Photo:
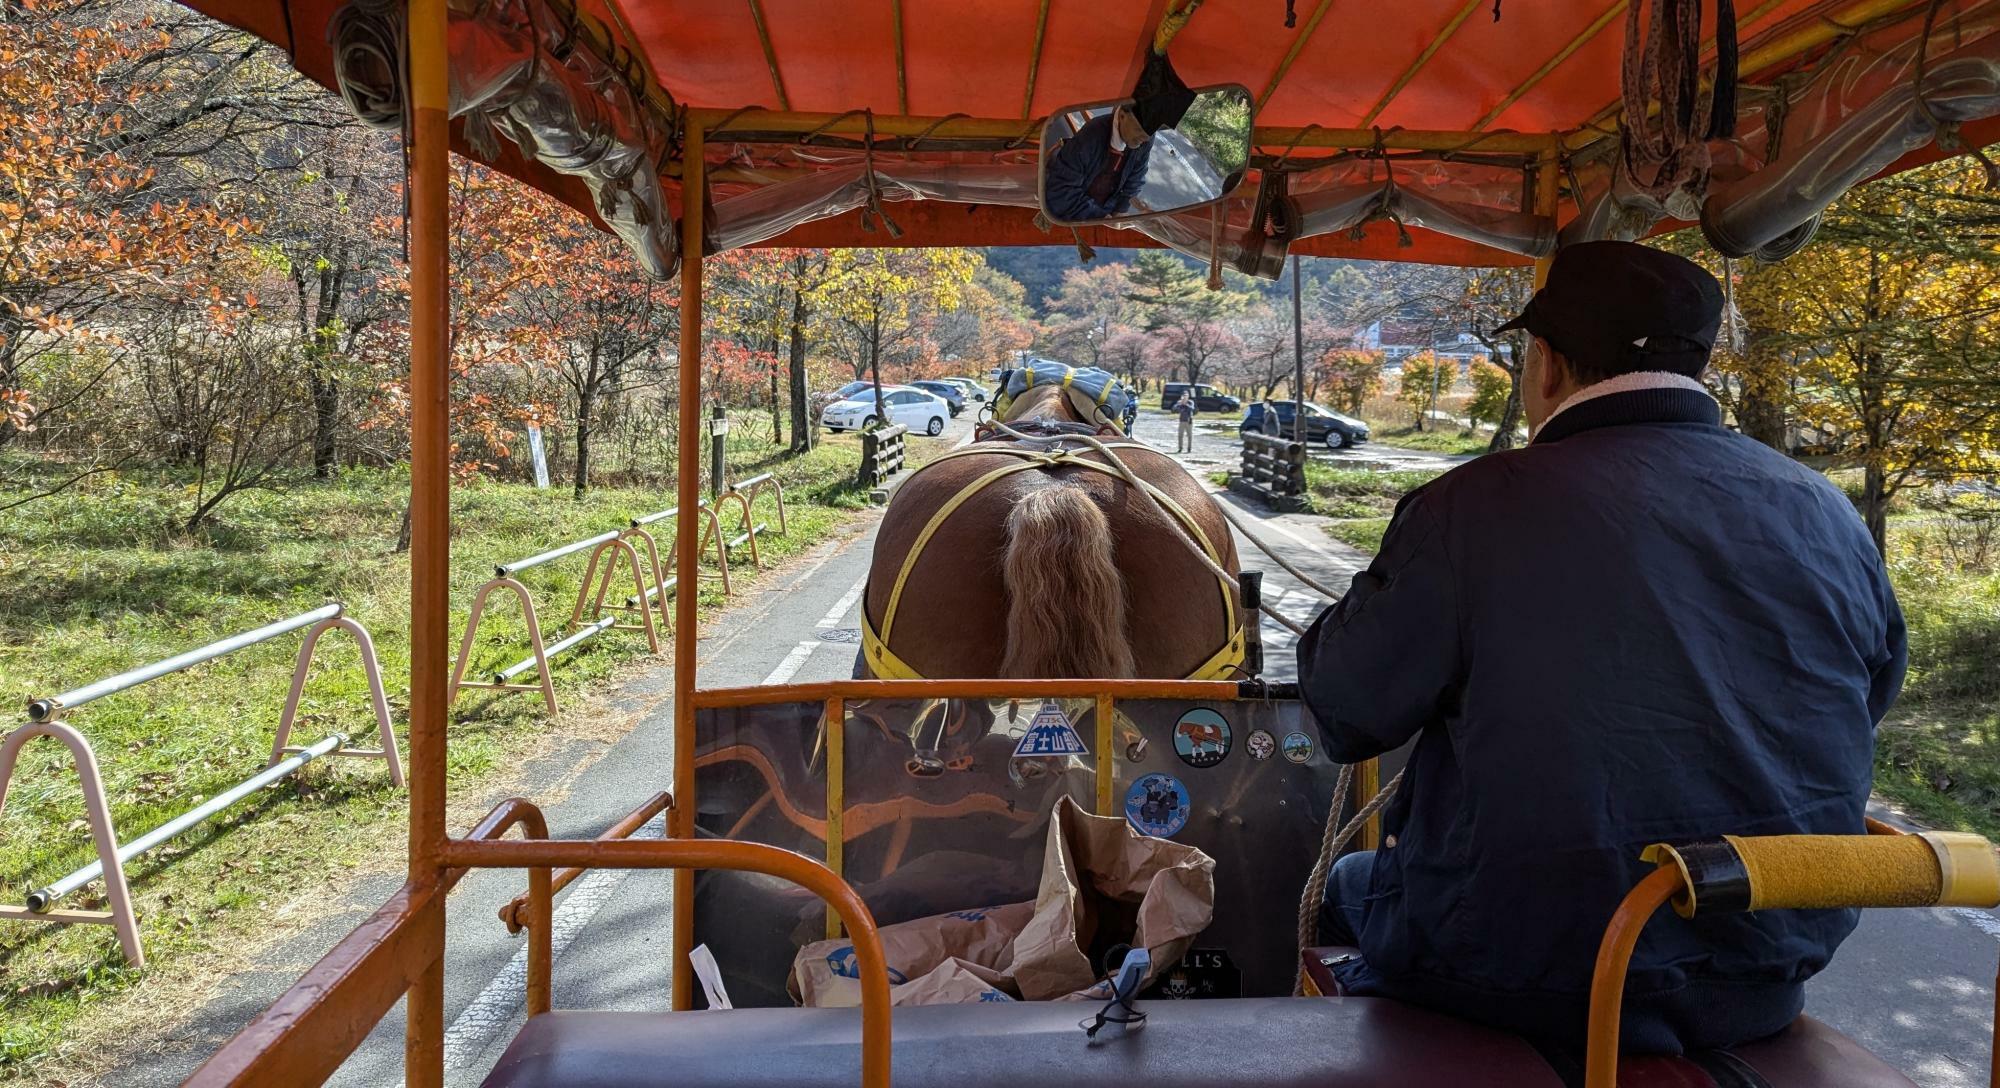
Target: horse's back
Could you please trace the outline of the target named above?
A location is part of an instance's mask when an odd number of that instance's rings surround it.
[[[1191,674],[1227,643],[1230,617],[1222,583],[1190,549],[1188,531],[1118,477],[1075,465],[1026,469],[998,477],[968,495],[978,479],[1021,459],[997,451],[990,455],[961,455],[921,471],[898,490],[878,532],[866,600],[867,613],[895,654],[915,672],[931,678],[978,678],[1002,675],[1010,601],[1005,577],[1009,518],[1029,492],[1055,487],[1082,489],[1104,514],[1111,536],[1111,562],[1121,577],[1135,676],[1177,679]],[[1167,456],[1146,448],[1120,447],[1117,452],[1134,473],[1186,513],[1227,571],[1236,571],[1236,556],[1228,527],[1211,494]],[[899,574],[905,579],[889,631],[881,630]],[[1057,582],[1075,557],[1048,555],[1029,559],[1054,565]],[[918,549],[918,541],[939,511],[957,504]]]

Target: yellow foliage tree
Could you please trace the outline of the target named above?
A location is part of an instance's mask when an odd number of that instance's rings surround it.
[[[856,380],[867,376],[874,386],[877,418],[888,419],[882,399],[880,373],[883,354],[911,352],[927,340],[931,322],[938,313],[959,308],[967,286],[984,263],[984,254],[971,249],[920,249],[836,250],[829,253],[827,276],[815,292],[815,310],[838,322],[851,346]]]
[[[1838,463],[1862,468],[1861,512],[1879,548],[1884,545],[1888,502],[1909,484],[1993,473],[2000,465],[2000,260],[2000,248],[1979,225],[2000,216],[2000,198],[1986,192],[1963,163],[1949,163],[1855,190],[1827,212],[1818,240],[1784,263],[1755,269],[1735,283],[1737,302],[1755,331],[1747,352],[1721,355],[1716,368],[1743,388],[1786,398],[1792,416],[1831,446]]]
[[[1397,399],[1412,408],[1416,415],[1416,428],[1421,430],[1425,429],[1441,393],[1454,384],[1456,378],[1455,367],[1447,361],[1438,359],[1431,351],[1421,351],[1405,358],[1402,363],[1402,373]],[[1448,374],[1446,367],[1454,367]]]

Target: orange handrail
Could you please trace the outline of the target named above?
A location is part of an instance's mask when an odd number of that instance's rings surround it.
[[[1633,887],[1618,906],[1606,928],[1595,963],[1588,1012],[1585,1069],[1585,1088],[1615,1088],[1619,1050],[1619,1034],[1623,991],[1630,960],[1642,930],[1653,914],[1686,886],[1680,872],[1673,867],[1658,868]]]
[[[878,930],[867,905],[853,888],[819,862],[798,853],[763,844],[718,840],[562,840],[482,841],[455,839],[445,844],[444,861],[452,867],[538,867],[716,869],[754,872],[779,877],[812,891],[836,910],[853,940],[859,968],[862,997],[862,1085],[866,1088],[887,1088],[890,1082],[890,1002],[886,962]]]
[[[1119,699],[1168,699],[1234,701],[1240,697],[1236,681],[1068,679],[1032,680],[925,679],[921,680],[842,680],[803,684],[699,689],[691,694],[696,709],[739,707],[791,702],[820,702],[837,697],[848,700],[869,699],[978,698],[991,699],[1094,698],[1104,694]]]

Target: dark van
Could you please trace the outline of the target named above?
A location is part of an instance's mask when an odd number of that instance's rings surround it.
[[[1197,412],[1234,412],[1240,410],[1242,406],[1240,399],[1220,392],[1206,384],[1193,385],[1195,405]],[[1162,409],[1173,410],[1182,396],[1191,387],[1186,383],[1167,383],[1163,388],[1161,403]]]

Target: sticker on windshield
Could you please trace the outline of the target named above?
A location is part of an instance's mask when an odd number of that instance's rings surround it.
[[[1290,732],[1284,739],[1282,747],[1284,756],[1288,761],[1298,764],[1306,763],[1312,757],[1314,748],[1311,738],[1305,732]]]
[[[1185,764],[1198,769],[1211,767],[1221,762],[1231,750],[1231,729],[1226,720],[1217,711],[1207,708],[1194,708],[1182,715],[1176,724],[1173,736],[1176,753]]]
[[[1191,808],[1190,793],[1176,777],[1160,773],[1152,773],[1139,778],[1129,789],[1125,799],[1125,812],[1129,823],[1142,834],[1158,837],[1170,837],[1186,826]]]
[[[1055,701],[1049,700],[1038,710],[1014,751],[1014,758],[1041,757],[1062,757],[1087,754],[1088,749],[1066,715]]]

